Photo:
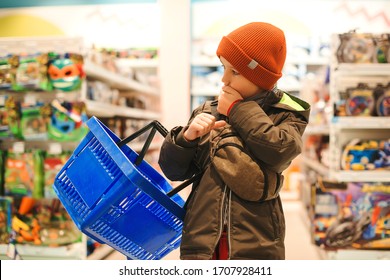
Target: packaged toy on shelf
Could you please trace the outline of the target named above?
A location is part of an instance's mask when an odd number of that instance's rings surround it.
[[[352,139],[345,147],[343,151],[341,162],[342,169],[347,170],[377,170],[390,169],[390,140],[370,140]]]
[[[23,148],[18,151],[14,148],[6,153],[4,171],[4,191],[5,195],[16,197],[26,196],[27,195],[36,198],[43,198],[43,165],[42,150],[26,151]]]
[[[21,133],[20,134],[21,139],[28,140],[48,140],[48,124],[50,121],[50,116],[51,112],[48,104],[36,103],[38,104],[26,105],[22,106],[21,110],[20,129]]]
[[[319,180],[317,185],[313,189],[312,214],[312,236],[315,244],[326,249],[390,249],[390,184],[374,183],[338,183]]]
[[[12,202],[12,198],[10,197],[0,197],[0,244],[6,244],[9,242],[11,231],[11,220]]]
[[[78,141],[82,139],[87,133],[88,129],[85,123],[88,119],[86,110],[86,106],[84,102],[79,101],[71,102],[61,102],[56,99],[51,102],[52,111],[50,124],[48,128],[49,138],[58,141]]]
[[[72,152],[66,151],[52,152],[48,151],[49,152],[45,152],[44,159],[44,198],[58,198],[54,191],[52,187],[55,179],[55,177],[70,157]]]
[[[388,80],[377,79],[377,82],[371,82],[371,85],[365,82],[356,83],[356,86],[349,86],[343,91],[341,87],[348,82],[345,81],[340,83],[339,96],[338,100],[334,103],[334,116],[390,116],[390,82],[386,87],[382,84]]]
[[[76,90],[81,88],[82,81],[85,77],[85,74],[83,70],[83,56],[78,54],[70,53],[66,53],[62,55],[54,53],[49,53],[49,63],[48,70],[49,80],[53,88],[63,91],[71,91]]]
[[[358,33],[353,31],[347,33],[339,34],[340,43],[337,50],[337,58],[339,63],[390,63],[390,34],[382,33],[384,34]]]
[[[16,199],[14,205],[14,212],[12,218],[12,230],[15,234],[14,239],[16,243],[56,247],[58,246],[71,244],[81,240],[81,233],[74,224],[62,206],[58,199],[41,199],[37,200],[26,196],[19,199]]]

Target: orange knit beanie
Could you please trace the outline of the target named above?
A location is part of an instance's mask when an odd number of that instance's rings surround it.
[[[222,38],[217,50],[217,57],[223,56],[228,62],[232,64],[237,71],[246,78],[258,86],[263,89],[272,89],[283,73],[281,73],[286,57],[286,43],[284,33],[282,30],[268,23],[260,22],[253,22],[238,28]]]

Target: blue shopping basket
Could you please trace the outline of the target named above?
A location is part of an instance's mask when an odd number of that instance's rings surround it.
[[[63,205],[79,229],[88,236],[102,244],[106,244],[125,255],[128,259],[149,260],[154,260],[162,258],[180,245],[184,213],[184,201],[177,192],[195,180],[188,180],[178,187],[173,189],[166,179],[148,164],[143,158],[157,130],[165,137],[168,132],[159,122],[155,121],[122,141],[100,121],[95,117],[91,117],[87,122],[90,131],[74,151],[71,157],[56,176],[53,187]],[[136,153],[126,144],[149,129],[150,133],[140,153]]]

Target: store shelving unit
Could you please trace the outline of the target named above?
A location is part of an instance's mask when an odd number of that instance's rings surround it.
[[[60,54],[69,53],[83,54],[83,42],[82,38],[64,37],[19,37],[13,38],[1,38],[0,43],[0,55],[7,55],[11,52],[17,55],[23,53],[31,54],[55,52]],[[80,240],[68,245],[59,245],[55,247],[25,244],[18,244],[13,245],[7,244],[0,244],[0,259],[9,259],[10,254],[13,254],[12,250],[16,249],[22,259],[85,259],[87,255],[86,249],[86,237],[80,233]],[[20,92],[15,92],[5,89],[0,90],[0,102],[3,106],[7,97],[12,97],[16,100],[30,104],[34,104],[38,101],[48,103],[56,99],[64,101],[79,101],[81,96],[83,88],[67,92],[55,90],[49,92],[41,91],[28,90]],[[65,150],[72,150],[76,147],[78,143],[73,141],[67,142],[61,142],[53,140],[22,140],[9,138],[0,140],[0,148],[3,150],[8,150],[12,148],[18,147],[23,154],[26,149],[32,150],[37,149],[49,151],[54,150],[60,151]]]
[[[348,170],[343,168],[342,162],[345,161],[345,146],[355,139],[366,140],[379,139],[387,140],[390,139],[390,118],[387,116],[342,116],[336,114],[335,109],[335,104],[340,104],[340,100],[343,92],[351,85],[357,86],[361,81],[373,85],[381,83],[386,85],[390,80],[390,64],[386,63],[339,63],[336,56],[336,51],[339,45],[338,35],[333,35],[332,40],[333,54],[330,66],[330,104],[332,104],[332,112],[327,120],[328,126],[317,126],[309,127],[305,134],[306,137],[312,135],[329,135],[329,144],[328,153],[329,163],[327,167],[322,163],[304,153],[302,161],[307,178],[307,183],[303,187],[302,191],[305,197],[305,204],[315,203],[313,199],[314,186],[318,177],[336,184],[341,183],[369,183],[388,184],[390,181],[390,169],[366,170]],[[323,256],[329,259],[390,259],[390,254],[388,250],[359,250],[338,248],[333,250],[328,250],[318,249],[323,251]],[[314,223],[312,214],[315,212],[316,205],[311,204],[308,209],[311,222]]]

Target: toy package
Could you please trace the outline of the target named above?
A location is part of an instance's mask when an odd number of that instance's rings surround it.
[[[4,191],[5,195],[14,197],[29,196],[36,198],[43,198],[43,159],[41,150],[34,150],[33,152],[29,151],[20,152],[8,151],[5,159],[4,174]]]
[[[319,180],[317,186],[313,186],[312,205],[312,236],[315,244],[326,249],[390,249],[390,184],[374,183],[336,183]]]
[[[54,247],[71,244],[81,240],[81,233],[77,228],[58,199],[41,199],[37,200],[33,198],[25,196],[15,201],[14,206],[14,211],[12,217],[11,226],[14,233],[14,242],[21,244],[28,244]]]
[[[53,188],[55,177],[70,157],[72,153],[71,151],[64,151],[57,154],[55,153],[51,153],[47,152],[44,157],[44,197],[47,198],[57,198],[57,196],[54,191]]]
[[[88,120],[85,103],[80,101],[76,102],[61,102],[55,99],[51,102],[52,112],[51,119],[50,123],[48,127],[48,132],[49,138],[58,141],[78,141],[82,139],[88,133],[88,128],[85,123]]]
[[[62,55],[54,53],[49,53],[49,62],[48,71],[49,81],[53,89],[59,90],[67,92],[80,89],[85,74],[83,70],[83,59],[82,55],[71,53],[66,53]]]
[[[353,139],[344,147],[341,162],[341,168],[344,170],[390,170],[390,140],[369,140]]]
[[[385,86],[382,82],[377,82],[370,85],[366,83],[359,83],[354,86],[351,85],[344,90],[339,89],[340,98],[334,103],[334,112],[335,116],[390,116],[390,82]]]
[[[27,140],[48,140],[48,133],[47,131],[50,120],[50,115],[51,113],[49,105],[41,104],[37,104],[29,106],[24,106],[21,108],[20,131],[20,135],[22,139]],[[48,110],[44,109],[48,107]]]
[[[12,86],[12,71],[10,63],[9,65],[8,57],[0,57],[0,89],[3,90],[10,89]]]
[[[11,137],[20,139],[22,138],[20,125],[21,115],[21,103],[11,96],[10,96],[5,99],[5,112],[4,110],[5,117],[4,115],[5,120],[4,121],[7,125],[7,129],[6,134],[10,136]]]
[[[9,242],[11,231],[11,220],[12,202],[12,198],[8,197],[0,197],[0,244],[6,244]]]
[[[11,131],[10,130],[8,119],[8,113],[6,108],[5,107],[5,106],[0,105],[0,139],[6,139],[13,138],[13,135]]]
[[[339,63],[390,63],[390,34],[385,33],[381,34],[360,33],[352,32],[347,33],[339,34],[340,43],[338,47],[336,55]]]

